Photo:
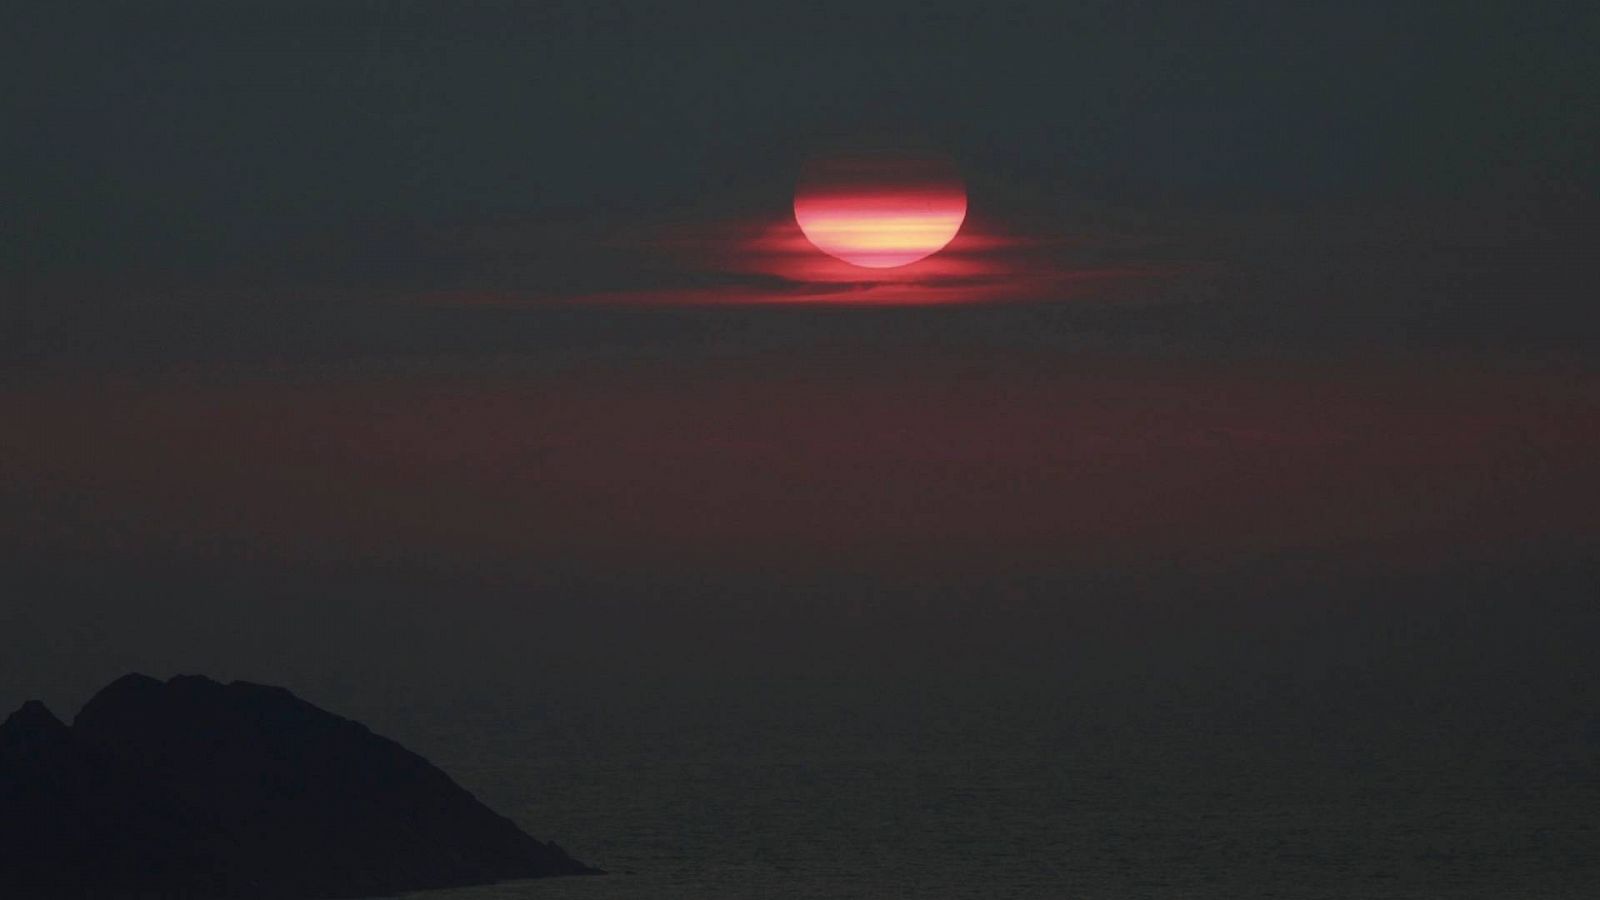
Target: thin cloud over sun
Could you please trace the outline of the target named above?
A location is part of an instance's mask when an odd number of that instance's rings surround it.
[[[660,218],[655,221],[565,227],[504,221],[465,225],[414,237],[456,271],[471,272],[445,289],[407,294],[424,302],[452,304],[676,307],[806,305],[879,307],[1046,303],[1150,293],[1132,289],[1212,271],[1217,267],[1206,260],[1172,259],[1161,240],[1125,234],[1030,234],[1005,228],[992,218],[968,216],[959,233],[936,253],[903,265],[876,268],[853,265],[821,251],[783,209],[756,214]]]

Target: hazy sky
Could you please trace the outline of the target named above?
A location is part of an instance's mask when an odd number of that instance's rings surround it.
[[[30,624],[53,629],[13,677],[154,661],[133,636],[165,630],[173,659],[201,663],[284,600],[295,654],[315,655],[317,609],[301,602],[318,572],[395,564],[470,578],[583,578],[588,603],[615,577],[698,604],[697,578],[737,578],[745,593],[809,597],[799,585],[962,577],[996,597],[1027,577],[1194,566],[1217,572],[1287,553],[1429,570],[1581,558],[1600,535],[1600,394],[1594,241],[1600,150],[1600,15],[1590,3],[1052,4],[666,4],[653,13],[601,3],[88,3],[15,5],[1,14],[0,255],[5,295],[0,331],[0,537]],[[861,278],[799,244],[788,210],[796,167],[815,146],[861,131],[909,135],[947,149],[968,179],[972,215],[949,251],[904,271]],[[195,612],[236,571],[286,573],[227,628]],[[348,592],[343,622],[387,587]],[[49,593],[65,578],[78,598],[50,613]],[[187,646],[180,623],[210,621]]]
[[[935,137],[963,162],[987,206],[1032,202],[1054,211],[1134,204],[1215,209],[1426,200],[1517,205],[1592,197],[1597,170],[1600,15],[1584,2],[1356,2],[1283,5],[1087,2],[985,6],[962,3],[769,5],[556,3],[375,2],[240,4],[82,2],[18,7],[5,13],[6,119],[16,124],[4,150],[9,260],[54,271],[105,265],[153,269],[239,262],[328,231],[481,221],[490,217],[603,219],[760,197],[783,199],[794,164],[821,138],[865,130],[905,131]]]

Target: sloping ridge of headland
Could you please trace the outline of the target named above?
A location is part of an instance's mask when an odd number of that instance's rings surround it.
[[[201,676],[178,676],[167,682],[132,673],[102,689],[67,726],[36,700],[25,704],[0,725],[0,895],[48,899],[161,897],[176,900],[310,900],[363,897],[555,875],[599,874],[554,844],[533,839],[510,820],[495,813],[425,759],[359,724],[319,709],[281,688],[241,682],[223,684]]]

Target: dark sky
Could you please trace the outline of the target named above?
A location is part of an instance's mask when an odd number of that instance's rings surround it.
[[[951,4],[681,4],[388,2],[235,4],[97,2],[23,5],[5,12],[7,254],[31,268],[158,267],[249,259],[320,231],[505,217],[605,217],[782,196],[795,163],[823,137],[866,130],[901,130],[935,137],[965,164],[988,206],[1097,204],[1226,209],[1405,201],[1568,206],[1596,190],[1600,67],[1592,50],[1600,31],[1590,3],[1357,2],[1277,5],[1096,2],[1007,5]]]
[[[395,576],[367,582],[349,573],[402,564],[431,572],[457,601],[480,579],[575,578],[581,603],[658,594],[703,610],[718,593],[806,598],[765,624],[832,615],[844,584],[962,582],[1044,603],[1029,580],[1159,568],[1170,587],[1193,565],[1216,577],[1285,555],[1433,573],[1582,559],[1600,535],[1600,406],[1595,225],[1600,149],[1600,12],[1581,2],[871,4],[341,3],[15,3],[0,13],[0,263],[3,267],[0,519],[15,619],[54,637],[11,627],[17,683],[224,659],[287,598],[281,657],[252,656],[255,678],[318,656],[321,615],[304,589],[330,570],[355,583],[328,615],[349,624],[379,607]],[[862,132],[910,136],[948,150],[968,180],[972,215],[948,251],[899,273],[863,278],[798,244],[788,209],[796,167],[818,145]],[[499,622],[493,603],[465,612],[479,636]],[[450,618],[441,605],[405,640],[420,640]],[[248,580],[227,604],[202,599]],[[734,602],[721,628],[754,615]]]

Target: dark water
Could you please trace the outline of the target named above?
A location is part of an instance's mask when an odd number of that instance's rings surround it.
[[[616,874],[604,878],[537,882],[428,895],[465,898],[836,897],[1585,897],[1600,884],[1600,791],[1592,748],[1529,746],[1508,734],[1484,734],[1469,748],[1460,735],[1430,737],[1422,726],[1379,751],[1368,740],[1330,738],[1318,747],[1269,735],[1189,731],[1175,723],[1084,723],[1062,704],[999,725],[992,711],[962,708],[968,697],[928,700],[901,699],[918,710],[863,710],[769,709],[763,726],[750,727],[751,717],[692,720],[683,726],[612,729],[601,721],[559,736],[525,722],[504,730],[496,741],[442,761],[488,801]]]
[[[1591,897],[1600,895],[1600,721],[1592,664],[1582,663],[1596,607],[1583,584],[1566,605],[1528,596],[1484,610],[1461,605],[1417,619],[1379,604],[1267,642],[1259,626],[1198,636],[1184,652],[1155,639],[1176,621],[1151,622],[1151,645],[1115,641],[1093,662],[1088,638],[1063,638],[1056,657],[949,656],[943,672],[932,658],[899,673],[874,664],[799,674],[740,666],[709,682],[626,681],[556,701],[499,699],[472,714],[407,712],[392,723],[488,802],[613,874],[603,878],[534,882],[426,895],[438,898],[661,898]]]

